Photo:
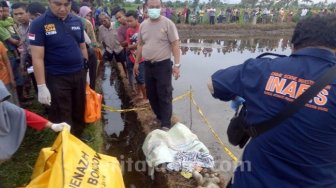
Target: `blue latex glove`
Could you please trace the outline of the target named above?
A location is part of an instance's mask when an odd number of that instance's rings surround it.
[[[241,98],[243,97],[236,96],[234,100],[231,101],[231,108],[236,111],[237,111],[238,107],[241,105],[242,105],[243,102],[245,102],[245,99]]]

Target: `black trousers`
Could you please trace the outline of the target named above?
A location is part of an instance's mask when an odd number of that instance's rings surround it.
[[[210,24],[213,24],[211,25],[215,24],[215,16],[210,16]]]
[[[172,106],[172,61],[169,59],[161,61],[152,63],[147,61],[145,63],[145,80],[147,96],[149,100],[151,107],[153,111],[157,117],[161,122],[161,126],[171,128]]]
[[[90,80],[90,88],[94,90],[95,90],[95,86],[97,73],[97,59],[94,48],[89,48],[88,51],[88,56],[89,54],[88,61],[89,74]]]
[[[34,88],[36,94],[38,94],[37,82],[36,81],[34,73],[29,74],[30,77]]]
[[[85,95],[86,75],[86,71],[84,70],[79,71],[79,72],[67,75],[61,75],[57,76],[51,75],[47,75],[46,78],[47,86],[50,92],[51,96],[51,105],[49,111],[49,119],[51,122],[58,123],[64,122],[68,123],[71,127],[71,133],[78,137],[80,137],[82,133],[85,126],[84,120],[85,102]]]

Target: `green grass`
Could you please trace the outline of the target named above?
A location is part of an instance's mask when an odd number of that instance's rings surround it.
[[[91,142],[86,144],[88,145],[93,149],[96,151],[101,153],[103,148],[102,147],[104,142],[102,134],[102,126],[103,126],[101,121],[97,121],[96,123],[92,123],[88,125],[84,131],[84,134],[92,137],[95,139]]]
[[[4,188],[10,188],[25,185],[30,181],[30,177],[36,160],[41,149],[42,148],[51,146],[53,142],[57,135],[50,130],[45,130],[41,132],[37,132],[32,129],[27,129],[26,135],[19,149],[10,160],[0,165],[0,180]]]
[[[52,130],[46,129],[39,132],[28,127],[25,136],[20,147],[17,152],[13,155],[11,159],[0,165],[0,182],[4,188],[10,188],[24,185],[29,182],[32,171],[40,150],[42,148],[51,146],[51,145],[56,137],[56,134]],[[29,110],[34,112],[38,114],[42,114],[44,108],[37,101],[33,101],[33,103],[30,107]]]
[[[37,158],[41,149],[45,147],[51,147],[57,135],[56,133],[49,129],[44,130],[39,132],[33,129],[28,128],[24,139],[20,147],[17,152],[13,155],[11,159],[5,162],[0,165],[0,187],[2,186],[5,188],[12,188],[26,185],[29,183],[32,172]],[[98,120],[98,122],[88,125],[86,129],[84,130],[84,134],[90,135],[94,140],[87,144],[97,152],[101,152],[104,140],[102,134],[102,122]],[[34,101],[32,106],[28,109],[39,114],[42,114],[44,108],[36,101]],[[101,92],[100,83],[97,84],[99,94]]]
[[[143,6],[141,4],[127,3],[125,3],[124,7],[126,11],[132,10],[136,10],[138,6]]]

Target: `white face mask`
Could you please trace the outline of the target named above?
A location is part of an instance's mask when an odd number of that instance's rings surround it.
[[[159,8],[150,8],[152,9],[148,9],[148,14],[149,18],[154,19],[160,18],[159,17],[161,13],[161,9]]]

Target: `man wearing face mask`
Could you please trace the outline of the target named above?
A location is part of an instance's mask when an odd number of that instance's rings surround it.
[[[142,57],[145,59],[145,82],[147,95],[151,106],[157,118],[160,122],[163,130],[167,130],[171,127],[172,107],[172,74],[175,78],[175,80],[179,78],[180,74],[180,59],[179,38],[176,27],[172,21],[165,17],[160,15],[161,9],[161,4],[160,0],[148,0],[147,5],[149,18],[142,22],[140,26],[136,59],[134,66],[134,72],[137,76],[139,73],[139,63]],[[174,65],[171,59],[171,53],[174,57]]]

